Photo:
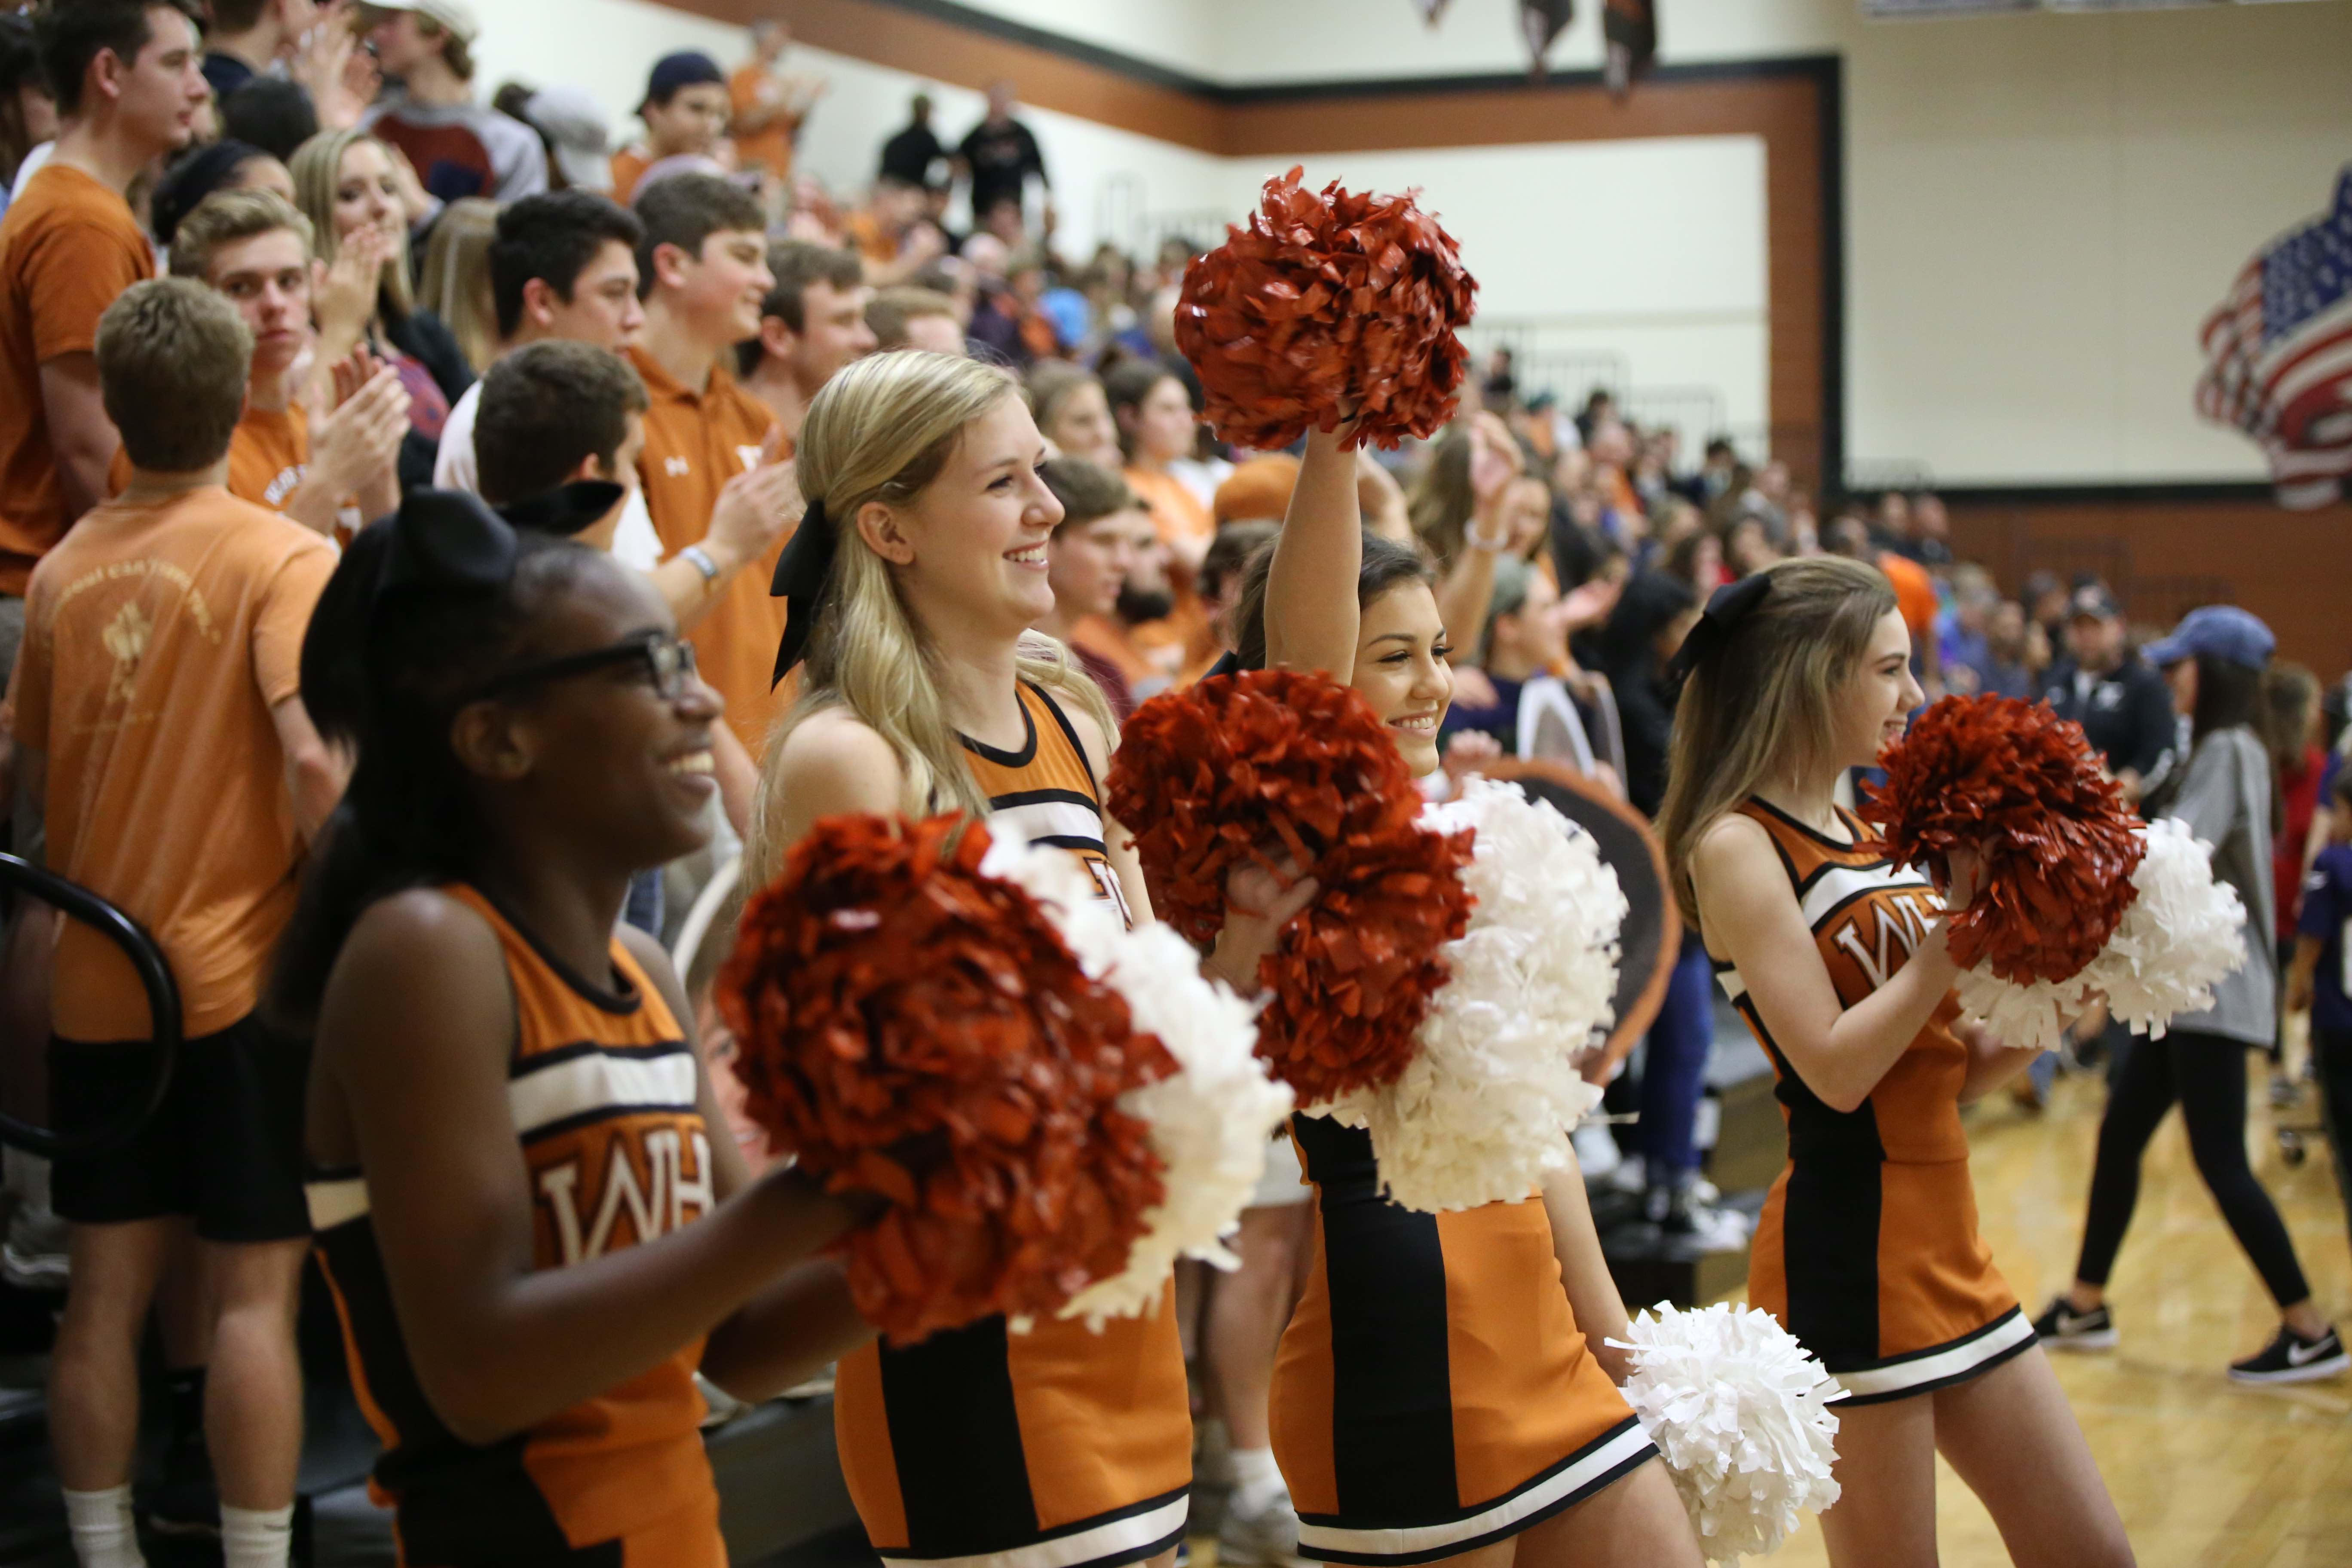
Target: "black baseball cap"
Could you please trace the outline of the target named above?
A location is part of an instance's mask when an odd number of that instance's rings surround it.
[[[2108,620],[2119,618],[2122,613],[2119,605],[2110,591],[2102,584],[2093,584],[2077,588],[2069,599],[2069,619],[2088,618]]]
[[[646,97],[638,107],[639,114],[649,105],[667,102],[677,92],[688,87],[704,84],[725,85],[727,78],[713,58],[698,50],[677,51],[658,58],[650,71]]]

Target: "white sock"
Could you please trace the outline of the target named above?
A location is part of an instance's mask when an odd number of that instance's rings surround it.
[[[80,1568],[147,1568],[137,1542],[131,1506],[131,1487],[127,1483],[117,1487],[93,1492],[63,1491],[74,1550]]]
[[[1238,1448],[1231,1450],[1231,1464],[1234,1480],[1234,1506],[1237,1511],[1252,1515],[1262,1511],[1286,1488],[1271,1447]]]
[[[293,1510],[291,1505],[274,1510],[246,1510],[223,1503],[220,1508],[224,1568],[287,1568],[289,1559]]]

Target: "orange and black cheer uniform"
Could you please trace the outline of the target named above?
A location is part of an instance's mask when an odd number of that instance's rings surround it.
[[[698,1428],[707,1408],[693,1381],[703,1346],[698,1339],[644,1373],[504,1440],[477,1447],[454,1436],[431,1408],[403,1342],[360,1172],[317,1172],[307,1189],[319,1258],[339,1308],[359,1404],[385,1447],[371,1483],[379,1502],[394,1507],[402,1563],[436,1568],[724,1568],[717,1492]],[[536,1268],[557,1268],[654,1239],[703,1216],[715,1204],[709,1135],[698,1108],[696,1057],[661,995],[621,943],[610,949],[620,989],[607,992],[565,971],[474,889],[457,885],[445,889],[488,921],[503,947],[518,1025],[507,1089],[516,1134],[531,1181]]]
[[[1098,1334],[1079,1321],[1041,1319],[1022,1333],[996,1316],[901,1347],[871,1343],[844,1359],[836,1371],[836,1437],[845,1479],[873,1547],[890,1568],[1110,1568],[1151,1558],[1181,1542],[1187,1520],[1192,1438],[1187,1384],[1171,1289],[1150,1317],[1110,1320]],[[1042,689],[1021,687],[1027,741],[1017,752],[963,742],[972,776],[990,795],[994,836],[1062,847],[1080,858],[1108,898],[1125,905],[1105,850],[1097,783],[1063,710]]]
[[[1715,959],[1718,980],[1771,1059],[1789,1131],[1789,1163],[1770,1189],[1753,1242],[1748,1296],[1818,1357],[1855,1405],[1896,1400],[1964,1381],[2025,1350],[2036,1336],[1980,1237],[1958,1104],[1969,1053],[1951,1030],[1959,1007],[1949,994],[1858,1110],[1837,1112],[1810,1090],[1772,1038],[1735,965]],[[1741,809],[1763,826],[1776,847],[1842,1005],[1854,1007],[1895,973],[1927,936],[1943,906],[1928,880],[1915,868],[1890,864],[1856,819],[1841,813],[1855,842],[1837,843],[1757,800]]]
[[[1281,1342],[1271,1390],[1273,1447],[1300,1518],[1300,1555],[1335,1563],[1411,1564],[1456,1555],[1517,1533],[1584,1500],[1655,1456],[1654,1448],[1577,1327],[1558,1266],[1548,1214],[1539,1197],[1433,1215],[1407,1209],[1384,1199],[1368,1131],[1301,1114],[1292,1127],[1317,1203],[1316,1245],[1307,1288]]]

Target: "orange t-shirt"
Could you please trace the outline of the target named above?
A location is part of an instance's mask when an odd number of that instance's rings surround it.
[[[1890,552],[1880,553],[1876,563],[1894,589],[1903,619],[1915,638],[1925,637],[1932,632],[1938,614],[1939,601],[1931,575],[1923,565]]]
[[[698,395],[675,380],[649,355],[634,347],[627,352],[647,387],[651,405],[645,418],[645,447],[639,463],[643,494],[666,559],[705,537],[722,487],[735,476],[757,465],[775,418],[766,405],[742,389],[723,366],[714,366],[707,388]],[[769,596],[773,570],[785,541],[782,538],[762,558],[740,570],[689,632],[701,676],[725,698],[728,721],[755,759],[761,756],[778,705],[771,679],[784,621],[784,601]]]
[[[227,490],[238,499],[282,514],[291,495],[299,489],[307,471],[310,451],[307,414],[298,402],[282,410],[257,409],[248,405],[233,433],[228,453]],[[132,471],[127,454],[119,449],[110,469],[109,497],[118,496],[129,485]]]
[[[38,171],[0,220],[0,594],[23,595],[34,563],[64,534],[69,521],[41,393],[40,368],[50,361],[94,351],[99,320],[122,291],[155,274],[152,250],[122,196],[78,168],[52,162]]]
[[[794,155],[793,134],[801,121],[786,112],[758,132],[736,134],[734,139],[739,158],[745,166],[758,165],[781,179],[790,176]],[[748,62],[733,73],[729,83],[733,113],[738,117],[762,103],[762,89],[770,74],[755,62]]]
[[[1130,489],[1144,502],[1162,540],[1172,545],[1186,541],[1203,543],[1213,539],[1217,531],[1214,515],[1181,480],[1166,473],[1155,472],[1130,466],[1122,474]]]
[[[901,242],[883,232],[878,221],[871,213],[860,210],[849,215],[843,224],[844,240],[866,261],[877,264],[887,264],[897,260]]]
[[[612,195],[614,200],[625,206],[631,203],[638,182],[654,161],[646,152],[633,146],[615,153],[610,163],[614,183]]]
[[[298,401],[278,411],[247,406],[230,443],[227,489],[237,498],[280,513],[305,477],[310,454],[306,409]]]
[[[337,556],[323,540],[285,519],[209,487],[151,503],[106,502],[85,515],[33,573],[13,706],[17,739],[47,752],[48,863],[123,910],[155,936],[179,984],[186,1035],[217,1034],[254,1011],[269,953],[293,910],[301,851],[271,709],[298,694],[300,640]],[[147,1039],[152,1027],[141,988],[121,951],[93,930],[68,921],[56,949],[53,1017],[60,1036],[88,1042]]]

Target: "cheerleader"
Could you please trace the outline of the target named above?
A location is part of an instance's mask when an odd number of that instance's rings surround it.
[[[1748,1291],[1843,1384],[1836,1474],[1843,1496],[1821,1519],[1832,1563],[1885,1568],[1936,1563],[1935,1458],[1939,1451],[1989,1508],[2016,1563],[2084,1568],[2132,1562],[2116,1511],[2032,1329],[1979,1236],[1959,1108],[2021,1071],[2032,1057],[1958,1025],[1943,903],[1924,876],[1875,854],[1857,820],[1832,804],[1837,780],[1898,738],[1923,695],[1910,671],[1911,640],[1886,579],[1868,565],[1832,557],[1783,562],[1717,594],[1677,660],[1688,676],[1679,702],[1661,826],[1678,901],[1701,937],[1723,986],[1772,1059],[1790,1130],[1790,1163],[1771,1189],[1754,1239]],[[1954,862],[1952,902],[1966,906],[1975,870],[1964,855]]]
[[[801,437],[797,470],[810,509],[777,568],[776,591],[789,601],[778,676],[805,658],[802,692],[768,752],[748,864],[762,882],[818,819],[844,812],[921,816],[955,809],[991,818],[992,832],[1067,849],[1132,922],[1151,919],[1142,878],[1127,838],[1102,820],[1099,789],[1117,731],[1101,693],[1059,645],[1027,629],[1054,612],[1046,544],[1064,510],[1039,474],[1046,448],[1011,374],[963,358],[905,351],[866,358],[834,377],[814,402]],[[1166,1568],[1184,1533],[1192,1446],[1186,1378],[1171,1291],[1155,1312],[1091,1331],[1083,1321],[1040,1321],[1022,1332],[995,1317],[903,1347],[868,1345],[842,1363],[837,1374],[836,1428],[843,1473],[874,1549],[895,1568],[952,1559],[999,1568],[1102,1568],[1149,1561]]]
[[[1628,1318],[1601,1256],[1580,1176],[1572,1169],[1538,1197],[1436,1215],[1407,1210],[1383,1198],[1368,1132],[1302,1114],[1293,1130],[1317,1203],[1310,1279],[1279,1349],[1271,1394],[1274,1449],[1299,1516],[1299,1557],[1369,1566],[1473,1561],[1481,1568],[1596,1563],[1696,1565],[1700,1560],[1685,1511],[1654,1447],[1614,1384],[1631,1370],[1605,1340],[1624,1335]],[[1311,434],[1283,534],[1248,572],[1235,617],[1238,666],[1337,671],[1370,704],[1417,774],[1437,771],[1439,729],[1454,689],[1433,569],[1417,552],[1364,535],[1358,514],[1355,460],[1334,436]],[[1229,925],[1219,953],[1223,973],[1255,974],[1229,947],[1258,951],[1261,927],[1238,937]],[[1240,889],[1243,909],[1265,907]]]
[[[373,1482],[394,1513],[401,1561],[461,1568],[596,1562],[663,1568],[721,1568],[726,1560],[695,1372],[745,1400],[771,1396],[872,1333],[853,1310],[838,1265],[803,1261],[851,1226],[854,1209],[787,1169],[750,1180],[710,1092],[677,980],[656,944],[618,922],[632,875],[699,848],[707,838],[717,700],[646,580],[584,545],[512,531],[472,496],[424,490],[352,542],[302,649],[303,694],[325,735],[356,748],[357,768],[309,871],[271,987],[273,1015],[314,1041],[305,1116],[317,1254],[338,1308],[360,1404],[384,1446]]]

